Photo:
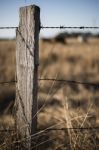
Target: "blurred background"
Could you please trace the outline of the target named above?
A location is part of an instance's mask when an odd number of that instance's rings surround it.
[[[14,0],[16,1],[10,0],[2,0],[4,1],[0,1],[0,16],[1,20],[0,22],[0,26],[18,26],[19,22],[19,8],[22,6],[34,4],[39,6],[41,9],[41,24],[44,26],[57,26],[61,25],[70,26],[98,26],[99,24],[99,1],[97,0],[75,0],[77,1],[69,0],[52,0],[48,1],[42,0]],[[40,34],[41,37],[48,36],[46,37],[57,35],[55,34],[61,31],[59,30],[53,30],[53,31],[49,29],[50,30],[42,30]],[[1,31],[0,29],[0,37],[15,37],[15,31],[10,30]],[[96,33],[98,32],[94,30],[93,30],[90,31]],[[63,31],[64,33],[64,30]]]
[[[98,130],[93,129],[99,127],[99,29],[41,29],[40,33],[39,46],[39,57],[40,61],[39,72],[39,78],[50,78],[73,81],[85,82],[89,83],[93,83],[96,85],[82,84],[67,84],[63,82],[49,81],[39,81],[38,106],[38,111],[40,108],[40,112],[38,114],[38,130],[49,128],[55,125],[56,130],[52,130],[49,132],[44,133],[40,135],[37,140],[37,144],[44,142],[43,146],[38,146],[38,149],[43,150],[44,148],[50,150],[62,150],[66,148],[69,150],[82,148],[82,150],[91,149],[89,150],[99,149],[99,134]],[[41,10],[41,25],[44,26],[61,26],[59,25],[68,26],[92,26],[96,27],[99,26],[99,1],[97,0],[54,0],[47,0],[49,1],[41,0],[4,0],[0,2],[0,27],[17,27],[19,23],[19,8],[28,5],[34,4],[39,6]],[[15,80],[16,64],[15,56],[16,48],[16,29],[0,29],[0,82],[13,81]],[[14,112],[15,92],[15,83],[10,84],[0,84],[0,130],[14,129],[15,124]],[[13,132],[0,132],[0,148],[4,150],[8,143],[13,143],[15,137],[11,136]],[[87,128],[93,128],[90,130],[57,130],[64,128],[80,128],[78,127]],[[11,149],[9,146],[6,148]],[[46,143],[46,138],[48,140]]]

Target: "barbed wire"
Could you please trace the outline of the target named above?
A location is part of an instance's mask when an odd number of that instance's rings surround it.
[[[43,81],[41,80],[46,81],[52,81],[61,82],[65,82],[67,84],[79,84],[91,86],[95,87],[99,87],[99,83],[94,83],[88,82],[84,82],[71,80],[58,79],[50,78],[41,78],[37,79],[39,80]]]
[[[60,130],[64,130],[62,131],[67,130],[80,130],[78,131],[87,130],[99,130],[99,129],[98,125],[97,127],[86,127],[80,128],[80,127],[66,128],[55,128],[41,129],[36,130],[39,131],[45,131],[43,130],[47,131]],[[0,130],[0,132],[11,132],[16,131],[14,129],[10,130],[12,129],[4,129]]]
[[[65,26],[62,25],[58,26],[40,26],[40,29],[99,29],[99,26]],[[7,26],[5,27],[0,27],[0,29],[16,29],[19,28],[14,26],[13,28],[12,26],[10,27],[11,26]]]
[[[5,27],[0,27],[0,29],[17,29],[19,27],[12,27],[9,26]]]
[[[99,83],[95,83],[85,82],[76,81],[70,80],[56,79],[52,78],[41,78],[37,79],[40,80],[43,81],[41,80],[47,81],[51,81],[62,82],[66,82],[68,84],[82,84],[92,86],[93,86],[97,87],[95,86],[99,87]],[[6,81],[0,82],[0,84],[12,84],[18,82],[15,80],[13,81]]]
[[[84,82],[71,80],[60,79],[48,78],[40,78],[37,80],[42,81],[52,81],[61,82],[65,82],[67,84],[79,84],[91,86],[95,87],[99,87],[99,83],[98,83]],[[1,81],[0,83],[1,85],[6,84],[12,84],[17,83],[17,80],[12,80],[14,81]]]
[[[46,131],[61,130],[64,130],[62,131],[67,130],[80,130],[78,131],[87,130],[99,130],[99,127],[84,127],[82,128],[78,127],[75,127],[71,128],[54,128],[46,129]],[[43,129],[39,129],[39,131],[43,131]]]
[[[16,130],[10,129],[1,129],[0,132],[14,132]]]
[[[1,80],[0,85],[10,84],[14,84],[18,81],[14,80],[12,81],[2,81]]]
[[[61,26],[42,26],[39,28],[44,29],[99,29],[99,27],[97,26],[65,26],[61,25],[63,26],[59,25]]]

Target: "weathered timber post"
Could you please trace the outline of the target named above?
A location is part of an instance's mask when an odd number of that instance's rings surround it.
[[[32,5],[33,6],[28,6],[20,8],[20,17],[19,28],[17,29],[16,42],[16,74],[17,78],[16,91],[16,103],[17,107],[16,118],[17,129],[21,137],[28,137],[31,139],[30,136],[36,132],[37,124],[37,114],[36,116],[37,110],[37,101],[38,77],[39,49],[38,42],[39,44],[39,40],[40,20],[40,10],[38,6]],[[30,142],[29,144],[27,141],[27,149],[30,149],[31,141]]]

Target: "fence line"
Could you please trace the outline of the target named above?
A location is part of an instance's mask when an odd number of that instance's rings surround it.
[[[99,29],[98,25],[97,27],[93,26],[42,26],[39,28],[44,29]]]
[[[46,81],[51,81],[62,82],[66,82],[66,84],[79,84],[92,86],[95,87],[93,86],[98,87],[99,87],[99,83],[95,83],[85,82],[78,81],[70,80],[56,79],[52,78],[42,78],[37,80],[39,80],[43,81],[41,80]]]
[[[15,80],[11,81],[4,81],[0,82],[0,85],[7,84],[13,84],[17,82],[18,81]]]
[[[29,33],[29,35],[27,34],[29,36],[30,40],[29,42],[31,42],[31,39],[33,31],[37,31],[37,33],[35,33],[34,40],[35,41],[36,39],[36,42],[32,43],[31,48],[33,44],[36,43],[36,45],[34,45],[34,50],[38,50],[37,46],[38,44],[38,28],[43,29],[82,29],[99,29],[99,27],[77,26],[79,27],[75,26],[38,26],[39,20],[35,20],[38,22],[36,22],[37,26],[35,24],[35,29],[34,26],[35,22],[32,24],[33,28],[31,34],[29,31],[31,30],[26,31],[26,27],[24,25],[24,22],[22,22],[23,24],[20,24],[24,27],[20,27],[25,29],[26,33]],[[33,71],[37,73],[37,68],[38,63],[36,59],[39,59],[37,58],[35,59],[35,57],[37,53],[36,52],[33,56],[28,45],[26,44],[27,38],[24,39],[22,34],[21,31],[17,30],[18,33],[17,38],[17,55],[17,61],[19,58],[20,53],[21,55],[21,57],[24,58],[20,52],[20,49],[24,49],[24,46],[25,48],[25,53],[27,52],[26,50],[28,49],[30,53],[26,56],[29,56],[30,58],[36,60],[33,62],[35,62],[34,65],[35,67]],[[38,80],[51,81],[63,82],[67,84],[79,84],[91,86],[95,87],[99,87],[99,83],[92,83],[77,81],[70,80],[66,80],[50,78],[38,78],[40,79],[35,78]],[[35,113],[33,109],[29,119],[30,123],[31,132],[29,129],[29,131],[24,130],[24,133],[28,132],[26,133],[30,135],[32,134],[30,133],[34,133],[36,132],[36,118],[34,121],[33,116],[38,113]],[[86,130],[94,130],[94,129],[98,131],[99,129],[99,127],[80,128],[75,128],[76,127],[72,128],[63,128],[57,129],[59,128],[46,129],[46,131],[57,130],[64,130],[62,131],[69,130],[77,130],[81,131]],[[24,100],[23,96],[21,99],[21,97],[23,93],[22,92],[20,97],[19,90],[21,91],[23,90],[17,89],[16,94],[17,92],[17,101],[19,106],[19,103],[21,107],[20,108],[22,107],[22,109],[23,117],[28,114],[24,114],[27,112],[24,112],[24,105],[25,105],[22,100]],[[16,81],[6,81],[4,82],[0,82],[1,85],[6,84],[13,84],[18,82]],[[0,27],[0,29],[18,29],[18,27]],[[17,113],[17,118],[23,118],[21,117],[20,117],[22,114],[20,113],[21,111]],[[31,89],[33,89],[33,86],[36,87],[34,82],[35,80],[31,79],[33,80],[31,80],[33,84]],[[36,99],[34,94],[33,96],[32,94],[31,101]],[[27,143],[27,148],[28,146],[30,150],[31,143],[28,145]],[[17,65],[19,68],[17,69],[20,69],[18,60],[17,62],[18,63]],[[18,126],[18,128],[20,127],[18,123],[21,123],[19,122],[21,121],[17,122]],[[32,107],[35,108],[36,104],[34,107],[32,103]],[[37,17],[36,14],[34,13],[34,16]],[[22,47],[18,46],[22,44]],[[29,63],[31,63],[30,59],[29,59]],[[38,91],[32,91],[36,93]],[[27,92],[28,87],[27,89],[26,87],[26,92]],[[25,74],[24,81],[25,79],[26,75]],[[39,18],[39,14],[38,13],[38,18]],[[20,84],[21,85],[19,81],[18,85]],[[24,88],[20,86],[20,87],[24,89]],[[27,104],[25,107],[27,108]],[[33,126],[33,122],[34,124],[35,126]],[[19,79],[21,78],[21,74],[20,77]],[[21,100],[22,102],[18,101]],[[17,86],[18,89],[19,86]],[[31,90],[30,93],[32,93]],[[28,116],[25,117],[28,118]],[[22,65],[24,66],[23,63]],[[31,73],[33,74],[32,71]],[[29,80],[29,75],[28,78]],[[27,86],[27,81],[26,84]],[[27,98],[26,101],[27,103]],[[40,130],[42,131],[41,128]],[[25,42],[25,46],[24,45]],[[36,73],[35,76],[36,77]],[[21,82],[23,83],[25,82]],[[28,93],[24,93],[26,94]],[[28,110],[30,110],[29,108]],[[32,120],[31,118],[32,116]],[[6,131],[8,131],[7,129]],[[29,25],[29,22],[28,23]],[[20,71],[21,73],[21,70]],[[37,86],[37,83],[36,84]],[[26,95],[25,96],[26,98]],[[33,128],[35,129],[32,129]],[[2,131],[3,133],[3,130]]]
[[[59,130],[61,131],[62,129],[63,131],[66,130],[79,130],[81,132],[83,130],[99,130],[99,127],[82,127],[84,128],[79,127],[75,127],[73,128],[50,128],[46,129],[46,131],[44,132],[48,131]],[[0,132],[12,132],[16,130],[7,129],[9,130],[5,129],[4,130],[0,130]],[[45,129],[38,129],[38,131],[44,131]]]
[[[0,29],[17,29],[19,27],[12,27],[8,26],[10,27],[0,27]]]
[[[65,26],[62,25],[58,26],[40,26],[40,29],[99,29],[99,26]],[[7,26],[5,27],[0,27],[0,29],[17,29],[19,27],[11,27],[13,26],[9,27],[11,26]]]
[[[61,82],[65,82],[67,84],[74,84],[78,85],[78,84],[91,86],[95,87],[99,87],[99,83],[98,83],[84,82],[71,80],[67,80],[63,79],[65,80],[61,79],[49,78],[40,78],[37,80],[42,81],[52,81]],[[8,81],[0,82],[1,85],[6,84],[12,84],[17,83],[17,80],[12,80],[14,81]]]
[[[73,128],[54,128],[46,129],[46,131],[50,131],[53,130],[51,131],[56,130],[64,130],[62,131],[67,130],[80,130],[78,131],[87,130],[99,130],[99,127],[85,127],[81,128],[77,127],[79,128],[75,127]],[[39,129],[39,131],[43,131],[43,129]]]

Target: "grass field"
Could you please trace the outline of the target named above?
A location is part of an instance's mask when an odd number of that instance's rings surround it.
[[[43,81],[39,81],[38,107],[39,111],[38,112],[38,130],[45,130],[41,135],[40,133],[37,139],[36,144],[37,149],[42,150],[46,149],[47,150],[80,150],[78,149],[85,150],[90,150],[99,149],[99,130],[91,129],[93,130],[78,130],[75,128],[88,128],[99,127],[99,87],[97,86],[95,87],[86,85],[78,84],[67,84],[63,82],[49,81]],[[40,40],[40,59],[39,74],[39,78],[51,78],[69,80],[74,80],[84,82],[88,82],[99,83],[99,38],[97,39],[89,39],[88,43],[80,43],[75,39],[68,39],[66,44],[56,42],[52,42],[44,41]],[[0,85],[0,129],[12,129],[14,125],[14,118],[10,115],[13,114],[13,106],[15,98],[15,84],[8,85]],[[15,78],[15,40],[10,41],[6,41],[0,40],[0,81],[13,81]],[[0,133],[2,138],[0,141],[1,145],[0,149],[5,149],[6,145],[9,143],[13,143],[14,139],[13,137],[9,139],[9,133]],[[64,128],[72,128],[67,130],[58,130]],[[49,128],[49,130],[46,130],[45,129]]]

